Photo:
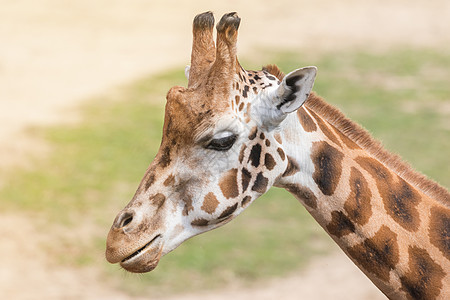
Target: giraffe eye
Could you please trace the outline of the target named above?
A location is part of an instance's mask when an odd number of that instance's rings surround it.
[[[211,140],[211,142],[205,148],[210,149],[218,151],[226,151],[230,149],[236,141],[237,137],[235,134],[233,134],[228,136]]]

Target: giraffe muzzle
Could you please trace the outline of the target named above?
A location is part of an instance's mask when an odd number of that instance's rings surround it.
[[[156,268],[162,255],[163,249],[163,245],[162,236],[159,234],[143,246],[138,249],[120,261],[120,265],[126,270],[130,272],[137,273],[142,273],[149,272]]]

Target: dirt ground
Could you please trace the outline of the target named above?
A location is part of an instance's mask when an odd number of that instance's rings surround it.
[[[424,47],[441,47],[450,44],[448,21],[450,17],[450,2],[446,0],[420,1],[410,0],[333,1],[329,0],[307,1],[268,0],[231,1],[117,0],[20,0],[14,1],[0,0],[0,166],[7,169],[25,164],[29,155],[46,155],[46,146],[27,135],[27,127],[77,121],[77,105],[92,96],[150,73],[189,63],[191,39],[191,22],[196,13],[213,10],[218,20],[224,12],[237,11],[242,18],[239,41],[240,56],[258,55],[260,49],[300,49],[310,51],[323,51],[358,48],[384,51],[397,46]],[[0,296],[11,299],[133,299],[102,281],[96,270],[62,268],[51,264],[49,259],[38,246],[38,242],[46,239],[45,232],[37,230],[34,222],[20,215],[0,215]],[[275,279],[258,288],[237,289],[172,297],[168,299],[246,299],[255,297],[259,299],[326,299],[379,299],[384,298],[351,262],[337,250],[333,255],[314,261],[307,269],[287,278]]]

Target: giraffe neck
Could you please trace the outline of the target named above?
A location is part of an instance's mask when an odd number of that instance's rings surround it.
[[[390,298],[433,299],[439,297],[448,298],[450,282],[450,249],[449,242],[450,210],[448,206],[450,199],[448,192],[439,187],[426,193],[416,185],[409,182],[388,167],[369,151],[356,143],[306,105],[295,114],[291,114],[286,120],[285,130],[279,134],[289,163],[286,171],[276,185],[285,188],[296,197],[359,268]],[[432,183],[427,182],[423,185],[433,187]]]

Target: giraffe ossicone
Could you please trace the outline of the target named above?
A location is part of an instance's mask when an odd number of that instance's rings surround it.
[[[316,67],[299,68],[285,76],[276,66],[270,65],[259,71],[247,71],[240,66],[236,54],[237,31],[241,20],[234,12],[223,16],[217,25],[217,39],[213,38],[214,17],[210,11],[195,17],[193,24],[193,41],[190,67],[185,69],[188,87],[173,87],[167,94],[162,142],[156,157],[147,170],[132,200],[116,217],[107,238],[106,257],[110,263],[119,263],[126,270],[133,272],[148,272],[156,267],[161,257],[173,250],[185,240],[228,223],[272,186],[285,188],[297,198],[359,268],[390,298],[421,299],[450,298],[450,195],[447,190],[414,171],[397,157],[384,150],[365,130],[346,118],[336,109],[311,92],[316,74]]]

